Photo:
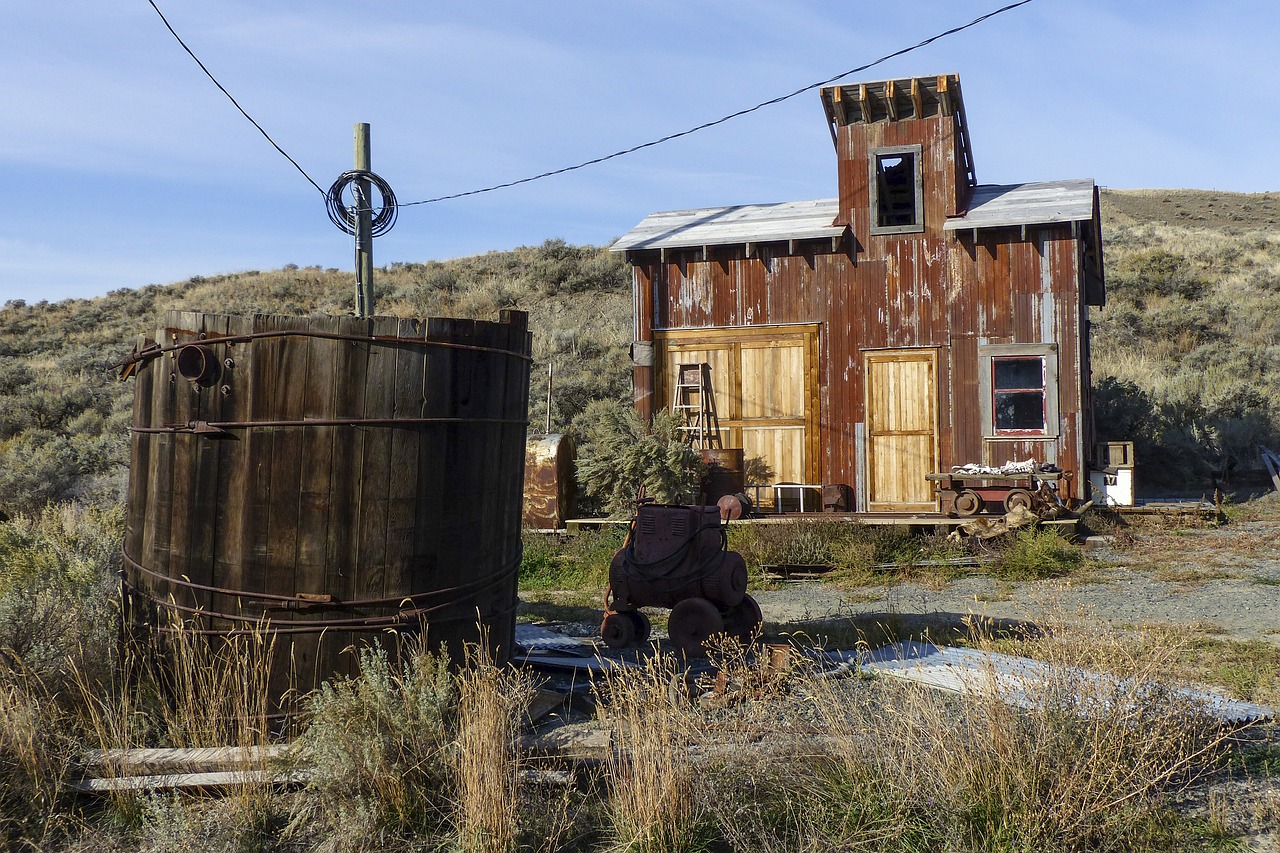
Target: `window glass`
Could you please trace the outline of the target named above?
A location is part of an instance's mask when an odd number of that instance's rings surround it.
[[[1037,356],[1033,358],[998,358],[994,360],[994,387],[998,390],[1043,388],[1043,360]]]
[[[993,418],[996,432],[1033,432],[1042,433],[1046,431],[1044,363],[1042,358],[1014,358],[993,358]]]

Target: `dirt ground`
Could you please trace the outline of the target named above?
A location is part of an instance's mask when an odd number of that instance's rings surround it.
[[[965,577],[943,585],[897,582],[881,587],[839,591],[819,583],[795,583],[754,593],[768,622],[777,624],[851,618],[862,624],[880,617],[894,622],[944,624],[971,617],[1034,622],[1048,614],[1072,614],[1122,627],[1158,624],[1181,626],[1225,640],[1260,640],[1280,647],[1280,520],[1276,519],[1233,523],[1222,528],[1146,533],[1131,545],[1090,541],[1089,553],[1096,566],[1073,579],[1008,583],[984,576]]]

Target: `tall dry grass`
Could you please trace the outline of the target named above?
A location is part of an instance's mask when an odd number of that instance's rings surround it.
[[[202,633],[202,621],[173,620],[146,638],[125,644],[112,684],[104,690],[101,681],[82,675],[78,679],[81,724],[95,748],[87,752],[89,773],[113,781],[138,774],[134,750],[151,747],[187,749],[239,748],[230,766],[243,774],[240,783],[228,789],[220,804],[223,814],[211,823],[199,818],[200,804],[161,798],[143,791],[120,788],[109,793],[110,804],[124,822],[155,838],[167,838],[184,827],[181,843],[207,842],[210,833],[230,833],[238,837],[269,822],[281,809],[279,797],[271,778],[274,768],[267,749],[272,742],[273,707],[269,689],[274,638],[264,624],[226,638]]]
[[[68,745],[54,703],[38,681],[4,673],[0,683],[0,844],[7,850],[25,844],[38,847],[62,821],[60,810],[63,805],[62,784],[68,770]]]
[[[902,838],[967,849],[1016,850],[1123,850],[1149,843],[1151,828],[1166,811],[1169,795],[1213,768],[1227,736],[1194,700],[1164,684],[1164,677],[1179,652],[1175,644],[1133,655],[1130,640],[1120,633],[1065,636],[1051,633],[1023,647],[1048,666],[1045,680],[1026,684],[1020,705],[1002,699],[996,692],[962,698],[908,685],[886,691],[848,693],[833,682],[818,680],[808,686],[821,727],[828,735],[824,791],[840,791],[850,808],[842,817],[857,836],[843,840],[853,849],[902,849]],[[1082,665],[1106,669],[1113,678],[1092,678]],[[1000,678],[994,667],[983,675],[994,684]]]
[[[697,836],[702,815],[695,793],[695,768],[688,748],[698,720],[688,697],[684,671],[671,654],[652,657],[643,667],[610,672],[603,687],[603,715],[616,741],[607,763],[609,833],[616,850],[661,853],[691,849]]]
[[[527,709],[535,691],[531,676],[526,672],[497,667],[484,646],[469,648],[467,665],[457,676],[458,702],[456,748],[453,756],[457,790],[456,823],[459,842],[462,849],[479,853],[505,853],[515,849],[521,824],[519,798],[523,761],[519,746],[519,734]]]

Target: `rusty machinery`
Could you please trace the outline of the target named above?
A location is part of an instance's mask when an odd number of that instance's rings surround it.
[[[721,632],[749,643],[763,620],[759,605],[747,592],[747,568],[741,555],[729,549],[719,506],[679,506],[648,503],[638,506],[624,545],[612,558],[601,633],[606,645],[619,649],[649,639],[650,621],[636,608],[648,606],[671,608],[667,630],[673,643],[687,654],[701,654],[708,638]]]

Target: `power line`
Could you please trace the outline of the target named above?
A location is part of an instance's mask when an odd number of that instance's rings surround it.
[[[915,44],[887,54],[867,63],[787,93],[690,128],[579,163],[487,187],[410,202],[396,203],[398,207],[432,204],[501,190],[578,170],[660,145],[719,125],[740,117],[777,104],[923,48],[939,40],[974,27],[996,16],[1028,4],[1033,0],[1019,0],[982,15],[965,24],[954,27],[929,37]],[[289,163],[322,195],[327,195],[325,190],[296,162],[236,100],[216,78],[177,33],[153,0],[147,0],[173,37],[205,74],[236,108]]]
[[[790,99],[846,77],[866,70],[924,47],[938,40],[976,26],[995,16],[1027,4],[1033,0],[1019,0],[976,18],[968,23],[947,30],[932,36],[914,45],[892,52],[870,62],[780,96],[762,102],[685,130],[573,165],[545,172],[535,175],[474,190],[446,195],[419,201],[400,203],[401,207],[429,204],[491,192],[571,172],[627,155],[693,134]]]
[[[237,101],[215,77],[177,33],[153,0],[147,0],[173,37],[205,74],[236,108],[283,157],[291,163],[294,167],[322,196],[326,194],[325,190],[297,163]]]

